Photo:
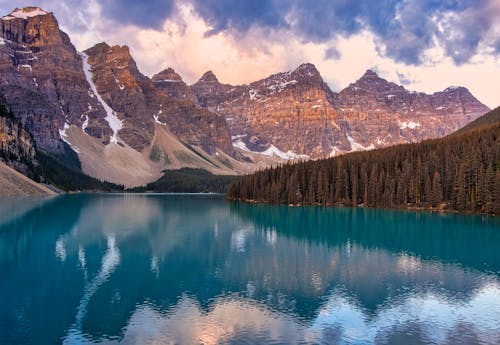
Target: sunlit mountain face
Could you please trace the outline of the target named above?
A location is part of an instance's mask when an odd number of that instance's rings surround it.
[[[311,2],[297,0],[283,1],[260,0],[249,3],[236,0],[217,1],[145,0],[139,3],[129,0],[75,2],[70,5],[49,0],[0,2],[0,12],[6,16],[28,17],[27,13],[13,11],[15,7],[38,6],[44,9],[33,13],[53,12],[80,52],[104,40],[114,44],[129,44],[144,74],[151,76],[168,67],[172,67],[191,85],[205,72],[211,70],[225,83],[236,85],[257,80],[279,71],[287,71],[304,62],[310,62],[316,65],[335,91],[339,91],[369,68],[374,68],[385,78],[414,90],[434,92],[452,85],[464,85],[484,103],[491,108],[499,106],[495,83],[499,76],[498,20],[500,16],[500,6],[496,0],[431,1],[423,3],[417,0],[371,1],[346,2],[338,0]]]
[[[136,344],[168,343],[185,344],[292,343],[335,343],[378,344],[408,342],[417,343],[495,343],[500,341],[500,267],[496,245],[499,241],[498,222],[495,218],[357,209],[293,208],[258,205],[230,204],[217,196],[70,195],[48,200],[34,199],[14,217],[2,212],[0,224],[0,294],[5,297],[0,302],[0,343],[28,343],[37,338],[40,343],[113,343]]]

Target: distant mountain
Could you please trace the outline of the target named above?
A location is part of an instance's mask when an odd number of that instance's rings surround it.
[[[275,155],[284,158],[316,158],[330,155],[336,146],[343,151],[349,151],[350,145],[343,127],[343,117],[332,105],[334,95],[321,77],[314,65],[304,64],[291,72],[275,74],[267,78],[247,85],[233,86],[220,84],[212,72],[207,72],[192,88],[201,105],[217,113],[224,115],[228,123],[233,140],[233,145],[245,151],[261,152],[270,156]]]
[[[339,93],[332,92],[313,64],[303,64],[293,71],[275,74],[267,78],[245,85],[234,86],[220,83],[214,73],[207,71],[195,85],[188,86],[173,69],[167,68],[150,78],[141,74],[127,46],[111,46],[103,42],[82,52],[77,52],[68,35],[61,31],[54,15],[38,7],[25,7],[14,11],[0,19],[0,95],[15,119],[9,125],[5,119],[0,131],[5,137],[9,127],[16,126],[30,135],[46,169],[54,179],[60,178],[69,183],[61,174],[79,174],[78,182],[71,187],[95,188],[97,180],[108,181],[128,187],[141,186],[160,179],[164,170],[175,170],[183,168],[202,169],[217,175],[239,175],[289,160],[329,157],[348,152],[443,136],[465,125],[488,110],[464,88],[453,88],[431,95],[410,92],[403,88],[380,78],[370,70],[362,78]],[[9,144],[10,154],[15,155],[15,144]],[[38,157],[32,157],[34,166]],[[85,174],[95,178],[87,180]]]
[[[220,83],[212,72],[208,72],[191,87],[202,105],[217,113],[223,114],[228,122],[235,147],[248,151],[256,151],[291,158],[305,157],[316,158],[334,156],[343,153],[389,146],[400,143],[417,142],[424,139],[441,137],[458,129],[487,112],[489,108],[478,101],[464,87],[450,87],[443,91],[430,95],[408,91],[403,87],[380,78],[375,72],[368,70],[360,79],[337,94],[330,90],[313,64],[303,64],[294,71],[276,74],[262,80],[245,85],[233,86]]]
[[[450,87],[441,92],[437,92],[431,95],[408,91],[403,87],[387,81],[379,77],[375,72],[368,70],[360,79],[343,90],[337,95],[335,103],[340,110],[348,125],[348,132],[355,142],[365,147],[376,148],[407,142],[418,142],[425,139],[442,137],[455,131],[489,111],[488,107],[479,102],[465,87]]]
[[[379,207],[419,208],[493,214],[500,215],[500,156],[500,122],[497,109],[485,115],[485,120],[476,120],[482,125],[444,138],[424,141],[417,144],[400,145],[368,152],[357,152],[329,159],[288,164],[242,177],[232,185],[227,195],[229,199],[258,202],[314,205],[338,205]]]

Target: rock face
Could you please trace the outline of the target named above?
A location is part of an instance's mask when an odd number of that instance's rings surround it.
[[[220,116],[200,106],[194,93],[191,89],[171,67],[151,77],[154,86],[165,99],[162,104],[157,119],[160,123],[163,121],[167,124],[171,131],[183,141],[192,145],[202,147],[207,153],[214,154],[217,147],[230,155],[234,155],[229,129],[223,116]]]
[[[218,113],[224,114],[229,125],[235,146],[248,150],[262,152],[270,155],[274,154],[286,158],[319,157],[329,154],[335,146],[345,149],[349,149],[349,143],[342,127],[342,118],[339,112],[332,106],[333,94],[324,82],[316,68],[311,64],[303,64],[292,72],[275,74],[265,79],[247,85],[237,86],[224,85],[219,83],[213,73],[207,72],[192,88],[201,104]]]
[[[144,150],[150,143],[154,134],[154,114],[158,111],[159,103],[153,86],[150,80],[140,73],[126,46],[117,46],[111,47],[105,43],[100,43],[84,52],[83,58],[90,68],[91,73],[88,83],[93,83],[101,101],[105,102],[104,107],[108,106],[107,113],[113,132],[112,141],[118,141],[118,137],[128,145],[138,151]]]
[[[111,157],[117,150],[110,147],[116,145],[136,151],[147,158],[156,138],[156,130],[159,125],[173,135],[186,150],[199,149],[210,155],[220,150],[230,156],[235,155],[225,118],[199,106],[192,91],[173,70],[169,69],[157,75],[154,82],[139,71],[126,46],[110,46],[105,43],[100,43],[82,53],[77,52],[66,34],[61,31],[54,15],[35,6],[16,10],[0,19],[0,94],[14,115],[33,136],[38,147],[53,154],[63,153],[65,141],[88,163],[90,155],[109,157],[112,161],[127,162],[125,157]],[[190,157],[189,165],[197,164]],[[164,167],[155,167],[155,174]],[[78,138],[78,145],[74,143],[75,134]],[[104,173],[97,177],[106,179]],[[96,161],[90,159],[95,168]],[[177,165],[182,163],[176,159]]]
[[[36,163],[36,154],[34,141],[29,133],[15,120],[0,115],[0,159],[10,166],[26,175],[31,176],[33,172],[32,169]]]
[[[173,70],[166,70],[156,75],[152,80],[140,73],[127,47],[116,46],[112,47],[103,42],[85,51],[92,76],[92,80],[101,99],[109,105],[117,123],[117,136],[128,145],[138,151],[142,151],[151,144],[155,130],[155,123],[166,125],[172,133],[187,144],[200,147],[205,151],[211,154],[218,148],[228,153],[232,153],[232,146],[228,130],[224,118],[199,107],[194,101],[195,97],[187,86]]]
[[[490,110],[472,96],[468,90],[462,87],[450,87],[443,91],[428,95],[423,93],[411,92],[400,86],[380,78],[375,72],[368,70],[360,79],[340,92],[335,99],[335,103],[340,109],[346,121],[348,133],[355,144],[364,147],[380,147],[409,142],[417,142],[429,138],[437,138],[452,133]]]
[[[167,97],[178,99],[186,99],[191,101],[197,105],[197,100],[192,90],[172,68],[169,68],[157,74],[152,77],[151,79],[157,89],[161,90]]]
[[[62,150],[60,131],[65,127],[65,123],[82,126],[87,117],[86,132],[97,138],[108,140],[111,131],[104,120],[105,112],[89,89],[82,68],[82,61],[66,34],[59,30],[57,20],[52,14],[35,7],[28,7],[23,9],[16,9],[11,14],[0,19],[0,91],[16,117],[25,125],[41,148],[56,153]]]
[[[369,70],[357,81],[338,93],[333,93],[324,82],[315,67],[310,64],[304,64],[291,72],[275,74],[265,79],[247,85],[233,86],[220,83],[212,72],[208,72],[191,87],[201,105],[225,116],[233,138],[233,145],[242,149],[277,155],[287,158],[307,157],[316,158],[325,157],[347,152],[388,146],[400,143],[415,142],[430,138],[440,137],[455,131],[490,110],[472,96],[465,88],[455,87],[430,95],[408,91],[404,87],[388,82]]]

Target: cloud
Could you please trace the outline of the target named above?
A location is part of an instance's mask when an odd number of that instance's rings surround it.
[[[55,14],[63,30],[68,33],[78,50],[84,50],[101,41],[111,44],[129,45],[133,56],[142,72],[151,75],[171,66],[189,83],[194,83],[206,70],[213,70],[222,82],[236,84],[251,82],[277,72],[293,69],[304,62],[313,62],[332,89],[337,92],[361,76],[367,68],[376,69],[382,77],[416,91],[433,92],[441,90],[450,85],[463,85],[491,108],[499,105],[497,82],[500,78],[500,2],[479,0],[472,5],[472,0],[391,0],[380,2],[361,0],[354,3],[346,0],[317,1],[293,0],[261,0],[254,2],[230,0],[197,0],[152,2],[158,6],[166,3],[167,9],[153,9],[147,4],[134,16],[128,13],[123,20],[120,13],[110,13],[114,7],[127,1],[107,3],[102,0],[91,0],[84,2],[73,0],[60,1],[40,0],[36,3]],[[13,8],[12,1],[0,0],[0,10],[6,14]],[[14,6],[30,5],[31,1],[18,0]]]
[[[397,73],[397,76],[400,84],[404,86],[411,84],[413,82],[403,73]]]
[[[377,47],[381,53],[397,61],[412,65],[423,64],[423,53],[436,44],[446,46],[445,52],[457,64],[464,64],[475,54],[481,42],[500,17],[497,12],[490,10],[496,0],[450,0],[446,1],[428,0],[394,0],[382,1],[362,0],[358,1],[334,0],[317,0],[312,2],[307,0],[260,0],[251,2],[235,0],[193,0],[194,9],[206,22],[212,28],[207,31],[208,35],[223,32],[242,35],[256,26],[263,28],[279,30],[287,29],[292,34],[306,42],[323,43],[339,37],[349,37],[367,29],[377,36]]]
[[[279,1],[271,0],[256,0],[248,1],[226,0],[193,0],[193,5],[198,13],[212,28],[207,34],[215,34],[228,29],[235,30],[239,32],[245,32],[254,26],[259,26],[267,28],[280,28],[287,27]]]
[[[325,50],[325,54],[324,59],[327,60],[332,59],[336,60],[340,58],[341,56],[341,54],[339,50],[334,47],[330,47]]]
[[[144,28],[151,28],[160,29],[165,19],[170,17],[175,13],[176,7],[176,0],[149,0],[145,1],[129,0],[105,0],[100,2],[103,15],[116,21],[123,24],[134,24]]]
[[[86,2],[71,0],[56,2],[48,0],[40,0],[39,4],[68,18],[63,24],[73,32],[84,32],[88,22],[95,23],[95,18],[90,18],[95,11],[88,14],[88,7],[99,7],[101,19],[113,22],[112,29],[117,30],[119,25],[131,25],[139,28],[161,31],[166,20],[180,20],[179,7],[188,5],[207,25],[206,37],[223,33],[238,39],[257,29],[267,32],[273,31],[285,33],[279,40],[292,38],[308,43],[322,44],[343,37],[352,37],[367,29],[375,35],[377,48],[380,54],[409,65],[425,64],[425,52],[437,45],[444,47],[445,55],[459,65],[468,62],[482,47],[490,49],[490,54],[499,55],[499,40],[490,38],[500,33],[497,28],[500,21],[500,6],[497,0],[388,0],[384,1],[362,0],[357,1],[339,0],[255,0],[251,1],[229,0],[147,0],[139,2],[132,0],[93,0]],[[0,6],[7,11],[12,7],[12,1],[0,0]],[[325,53],[325,58],[335,58],[334,49]],[[29,5],[30,1],[19,0],[15,6]],[[269,40],[271,36],[262,39]]]

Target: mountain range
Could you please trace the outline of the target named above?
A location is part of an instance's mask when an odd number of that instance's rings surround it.
[[[328,159],[296,162],[262,170],[242,177],[232,184],[227,194],[228,199],[265,203],[304,205],[319,205],[330,206],[337,205],[359,207],[430,209],[441,211],[468,212],[496,215],[500,214],[500,170],[499,165],[500,143],[500,106],[456,132],[443,138],[428,140],[415,144],[403,144],[367,152],[357,152]]]
[[[11,144],[6,144],[5,124],[0,126],[4,152],[23,145],[12,144],[17,141],[25,143],[23,150],[32,155],[31,162],[36,166],[35,148],[69,167],[94,178],[128,186],[141,186],[161,178],[164,171],[185,168],[199,168],[218,175],[235,175],[248,173],[287,160],[304,160],[336,156],[340,154],[441,137],[454,132],[490,110],[463,87],[451,87],[431,95],[407,90],[402,86],[386,81],[371,70],[337,94],[329,88],[314,65],[306,63],[289,72],[274,74],[264,79],[243,85],[222,84],[211,71],[205,73],[197,82],[189,87],[171,67],[150,77],[141,73],[128,48],[100,43],[82,52],[76,50],[67,34],[61,31],[54,15],[35,6],[18,9],[0,19],[0,98],[13,117],[3,121],[23,129],[8,139]],[[8,164],[26,172],[21,159],[5,159]]]

